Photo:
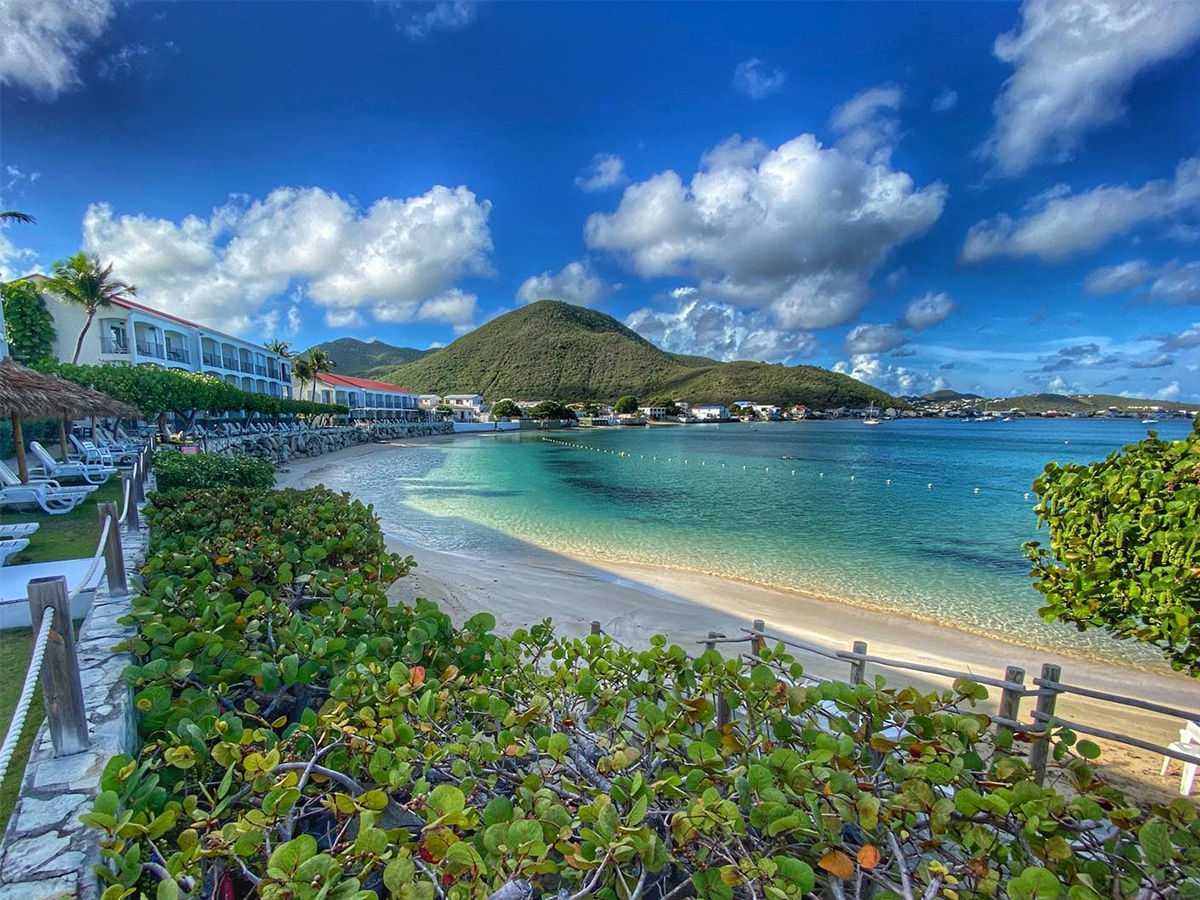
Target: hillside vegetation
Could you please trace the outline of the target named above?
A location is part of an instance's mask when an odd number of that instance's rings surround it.
[[[790,367],[750,362],[723,363],[701,357],[667,353],[606,314],[547,299],[508,313],[423,358],[376,374],[378,378],[416,390],[443,393],[477,393],[489,398],[588,400],[610,401],[629,393],[645,400],[664,393],[694,403],[728,404],[740,399],[784,405],[804,403],[818,408],[896,403],[888,394],[848,377],[811,366]]]
[[[1051,393],[1039,393],[1028,395],[990,400],[983,404],[987,409],[1000,409],[1019,408],[1027,412],[1044,412],[1048,410],[1056,410],[1063,413],[1099,413],[1110,407],[1135,411],[1156,407],[1167,410],[1200,410],[1200,404],[1175,402],[1157,399],[1123,397],[1117,395],[1095,394],[1083,394],[1067,395]]]
[[[312,349],[319,349],[327,352],[335,364],[334,373],[342,375],[375,378],[382,372],[394,367],[420,359],[432,351],[394,346],[377,340],[367,343],[351,337],[344,337],[315,345]]]

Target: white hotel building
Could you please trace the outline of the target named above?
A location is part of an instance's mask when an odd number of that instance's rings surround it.
[[[119,300],[98,310],[86,335],[78,359],[79,364],[155,365],[187,372],[208,374],[222,379],[246,391],[290,399],[293,395],[291,365],[287,359],[257,344],[131,301]],[[71,361],[77,338],[86,320],[86,313],[81,307],[65,304],[44,292],[42,297],[54,323],[55,335],[52,352],[61,361]],[[31,276],[31,280],[42,280],[43,276]]]

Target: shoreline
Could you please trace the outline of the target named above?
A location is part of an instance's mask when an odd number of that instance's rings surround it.
[[[711,630],[736,639],[753,619],[764,619],[769,632],[816,643],[831,649],[850,649],[855,640],[865,641],[871,655],[1002,678],[1006,666],[1022,666],[1029,687],[1045,663],[1062,666],[1064,683],[1185,708],[1200,707],[1200,682],[1185,676],[1114,665],[1028,647],[918,618],[684,570],[642,565],[618,565],[602,560],[581,560],[515,540],[513,550],[499,559],[433,550],[388,531],[388,545],[394,552],[414,557],[417,567],[388,591],[396,602],[410,602],[418,595],[439,604],[458,624],[479,610],[494,614],[498,630],[506,632],[551,618],[560,634],[584,636],[595,619],[614,640],[643,647],[650,635],[662,634],[692,654]],[[1180,721],[1144,711],[1072,696],[1061,696],[1058,711],[1063,718],[1165,744],[1175,739]],[[323,473],[348,459],[434,443],[485,438],[493,433],[474,433],[363,445],[296,462],[276,477],[280,487],[306,487],[320,483]],[[1105,741],[1102,761],[1139,790],[1165,800],[1177,791],[1178,776],[1159,777],[1160,756]],[[891,684],[910,683],[926,690],[947,688],[949,680],[872,666],[867,667],[868,680],[883,673]],[[845,680],[849,665],[793,649],[808,675]],[[992,689],[984,710],[993,709],[999,693]],[[1033,700],[1022,702],[1022,717],[1027,719]]]

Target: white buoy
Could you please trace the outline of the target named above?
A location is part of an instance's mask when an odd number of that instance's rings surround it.
[[[769,472],[769,467],[766,467],[764,471],[767,472]]]
[[[974,487],[974,494],[979,494],[980,490],[977,486],[975,489]]]
[[[927,486],[928,489],[932,489],[933,485],[932,483],[928,483]]]
[[[892,483],[891,479],[887,479],[886,482],[887,485],[889,485]]]
[[[823,478],[825,473],[823,472],[821,472],[819,477],[822,478]]]
[[[1024,495],[1024,499],[1027,500],[1029,499],[1030,495],[1029,493],[1025,493]]]
[[[795,473],[795,470],[791,470],[791,473],[794,477]]]
[[[855,480],[856,476],[852,475],[850,477],[851,482]]]

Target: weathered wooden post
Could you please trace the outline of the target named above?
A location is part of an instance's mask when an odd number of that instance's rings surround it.
[[[87,722],[69,603],[69,596],[65,576],[53,576],[29,580],[27,589],[34,628],[40,628],[45,608],[54,609],[41,676],[47,718],[55,756],[66,756],[85,750],[89,743]]]
[[[133,534],[140,530],[139,513],[135,497],[136,493],[133,487],[134,474],[130,471],[124,471],[122,475],[122,485],[123,497],[129,498],[124,512],[126,529]]]
[[[144,478],[144,471],[142,467],[144,456],[139,454],[133,470],[133,498],[134,502],[141,503],[145,501]]]
[[[1054,714],[1057,696],[1060,691],[1045,684],[1039,684],[1039,691],[1036,709],[1040,715],[1036,718],[1039,734],[1037,740],[1033,743],[1030,754],[1030,763],[1037,784],[1041,785],[1044,779],[1048,760],[1050,739],[1050,719]],[[1050,664],[1043,664],[1039,682],[1049,682],[1058,683],[1061,675],[1061,667]]]
[[[752,631],[756,633],[751,635],[751,647],[752,653],[756,656],[761,656],[766,647],[766,639],[762,635],[765,630],[765,622],[761,619],[755,619],[752,623]]]
[[[106,575],[110,596],[128,593],[127,578],[124,564],[117,507],[115,500],[97,503],[99,521],[102,532],[107,519],[110,524],[104,548]]]
[[[850,665],[850,684],[855,685],[861,684],[865,679],[865,674],[866,664],[865,660],[853,659]],[[863,641],[853,641],[853,653],[864,656],[867,654],[867,644]]]
[[[593,620],[590,625],[590,635],[601,635],[602,632],[601,627],[601,623],[597,620]]]
[[[716,709],[717,723],[718,727],[723,727],[729,723],[731,719],[731,712],[727,701],[724,695],[718,691],[716,695]],[[725,637],[723,633],[715,631],[709,631],[706,643],[706,652],[716,650],[716,640]]]
[[[1023,687],[1019,688],[1005,687],[1002,691],[999,703],[998,716],[1003,719],[1018,721],[1020,712],[1020,703],[1024,693]],[[1024,685],[1025,669],[1014,666],[1008,666],[1005,671],[1004,680],[1010,683]],[[997,723],[997,734],[1006,732],[1011,736],[1014,731],[1013,727],[1004,723]]]

